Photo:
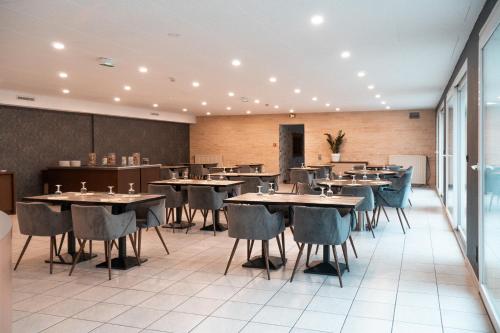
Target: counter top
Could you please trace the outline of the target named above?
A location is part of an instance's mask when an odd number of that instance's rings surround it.
[[[64,170],[125,170],[129,169],[146,168],[161,167],[161,164],[147,164],[149,165],[129,166],[104,166],[100,165],[96,166],[82,166],[78,167],[68,166],[69,167],[55,166],[49,167],[46,169],[51,170],[59,170],[57,169]]]

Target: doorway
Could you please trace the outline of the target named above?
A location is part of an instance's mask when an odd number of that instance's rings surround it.
[[[279,130],[279,162],[281,178],[284,182],[288,182],[289,178],[289,168],[294,167],[299,167],[305,162],[304,151],[304,124],[298,125],[280,125]]]

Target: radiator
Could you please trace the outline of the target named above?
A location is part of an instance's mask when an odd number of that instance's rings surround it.
[[[389,155],[389,164],[400,165],[406,168],[413,165],[413,171],[412,184],[419,184],[426,185],[427,181],[427,157],[424,155]]]
[[[222,155],[218,155],[216,154],[212,155],[200,154],[195,154],[194,157],[194,162],[197,163],[217,163],[218,165],[222,165]]]

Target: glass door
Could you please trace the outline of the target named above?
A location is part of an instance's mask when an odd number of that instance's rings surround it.
[[[500,7],[497,3],[496,14],[492,14],[493,22],[489,20],[480,37],[480,67],[481,89],[480,94],[479,163],[478,167],[480,180],[479,189],[480,196],[479,203],[479,277],[481,285],[480,290],[493,323],[499,330],[500,300],[500,26]],[[488,30],[488,34],[483,33]]]
[[[437,116],[437,124],[436,128],[437,132],[436,139],[437,137],[436,148],[436,185],[439,196],[444,200],[445,161],[445,109],[443,104],[439,109]]]
[[[456,112],[457,98],[456,89],[453,87],[448,96],[446,103],[446,130],[445,128],[446,136],[446,153],[445,155],[446,159],[445,166],[446,170],[445,172],[446,176],[445,181],[445,204],[452,222],[452,225],[455,229],[457,225],[456,214],[456,204],[457,200],[456,177],[455,151],[456,121]]]
[[[457,88],[457,112],[456,116],[457,132],[455,137],[456,139],[456,146],[457,156],[456,160],[457,176],[457,210],[456,221],[460,234],[465,242],[466,238],[467,220],[467,156],[467,76],[464,75]]]

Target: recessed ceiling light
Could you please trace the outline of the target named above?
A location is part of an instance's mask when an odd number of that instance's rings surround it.
[[[231,63],[234,67],[237,67],[241,65],[241,61],[238,59],[233,59]]]
[[[330,107],[330,103],[325,103],[326,108],[327,107]]]
[[[251,111],[250,110],[246,110],[246,114],[251,114]]]
[[[334,109],[336,110],[334,111],[338,111],[342,110],[338,107]]]
[[[139,66],[138,69],[139,72],[142,73],[146,73],[148,72],[148,68],[144,66]]]
[[[260,102],[260,100],[259,99],[255,99],[254,102],[255,104],[259,104]]]
[[[120,97],[114,97],[114,101],[116,102],[120,102],[121,101]]]
[[[54,49],[61,50],[65,49],[65,45],[62,43],[57,41],[53,41],[55,42],[52,42],[52,46]]]
[[[295,94],[300,94],[301,93],[301,89],[299,88],[295,88],[294,91]]]
[[[123,88],[124,90],[129,91],[131,90],[131,87],[128,85],[124,85]]]
[[[381,96],[380,94],[376,94],[375,97],[376,98],[378,99],[382,97]]]
[[[187,108],[183,108],[182,110],[183,112],[187,112],[189,110]]]
[[[279,105],[274,105],[274,109],[279,109]]]
[[[500,99],[500,96],[497,96],[497,99]]]
[[[273,83],[277,82],[277,78],[273,76],[269,78],[269,82]]]
[[[232,109],[229,105],[227,108],[226,106],[226,110],[230,111]]]
[[[151,105],[155,108],[157,108],[159,105],[155,103],[156,104]]]
[[[381,104],[384,105],[386,104],[386,101],[381,101]]]
[[[343,53],[342,51],[340,55],[341,57],[341,58],[345,59],[350,58],[351,54],[349,51],[343,51]]]
[[[294,109],[290,109],[289,112],[290,113],[294,113]]]
[[[201,104],[201,105],[206,106],[207,104],[207,102],[206,101],[202,101]]]
[[[228,91],[228,96],[231,97],[235,96],[235,93],[231,91],[229,93]]]
[[[498,103],[494,102],[487,102],[486,105],[495,105]]]
[[[316,15],[312,16],[310,20],[311,24],[316,25],[322,25],[320,24],[324,23],[324,17],[320,15]]]
[[[62,93],[65,94],[69,94],[70,92],[70,90],[68,89],[62,89]]]
[[[206,115],[211,115],[211,112],[206,112]]]
[[[366,75],[367,74],[363,71],[359,71],[357,74],[357,76],[361,78],[361,77],[365,77]]]
[[[200,85],[201,84],[197,81],[193,81],[192,84],[193,87],[199,87]]]
[[[388,110],[392,108],[390,106],[386,106],[386,107],[384,108]]]
[[[367,88],[370,90],[372,90],[376,87],[373,85],[368,85]]]
[[[312,96],[312,101],[317,101],[318,99],[315,95],[313,98]]]
[[[65,72],[59,72],[58,75],[59,77],[64,79],[68,77],[68,74]]]

